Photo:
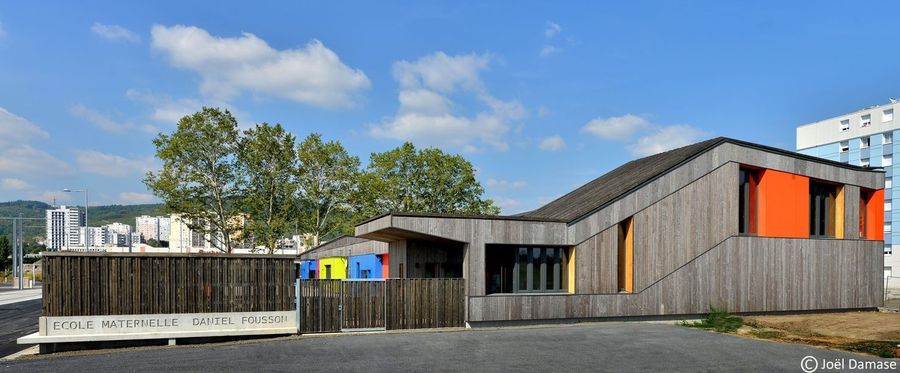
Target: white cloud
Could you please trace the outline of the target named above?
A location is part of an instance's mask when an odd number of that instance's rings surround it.
[[[580,131],[591,134],[603,139],[612,140],[627,140],[633,137],[635,133],[653,127],[650,121],[640,116],[631,114],[627,114],[623,116],[604,118],[597,118],[589,121]]]
[[[135,33],[119,25],[107,25],[96,22],[91,26],[91,31],[102,38],[113,41],[124,41],[132,43],[136,43],[140,42],[140,37]]]
[[[123,177],[137,174],[141,175],[151,170],[155,169],[156,160],[152,157],[148,157],[143,159],[132,159],[112,154],[104,153],[92,150],[85,150],[77,152],[76,161],[83,172],[112,177]]]
[[[76,104],[69,108],[70,115],[83,119],[94,126],[106,131],[113,133],[121,134],[128,133],[136,129],[140,130],[144,132],[154,134],[158,132],[158,128],[154,126],[145,124],[141,125],[132,123],[115,120],[110,115],[101,113],[83,104]]]
[[[30,185],[25,181],[21,179],[13,178],[5,178],[0,180],[0,189],[11,190],[19,190],[23,189],[30,188]]]
[[[641,157],[648,156],[691,144],[697,142],[708,135],[706,132],[687,125],[674,125],[654,129],[652,133],[639,138],[636,142],[628,146],[628,149],[633,155]]]
[[[507,215],[517,213],[522,211],[523,204],[518,200],[510,198],[494,198],[493,200],[497,206],[501,208],[502,213]]]
[[[43,140],[49,138],[49,134],[35,124],[0,107],[0,172],[10,174],[23,175],[58,176],[68,174],[72,171],[69,165],[46,152],[31,145],[32,141]]]
[[[545,45],[541,50],[539,54],[542,57],[547,57],[551,55],[555,54],[561,51],[562,50],[558,47],[550,45]]]
[[[134,192],[123,192],[118,195],[118,203],[123,205],[138,204],[143,204],[158,203],[160,200],[155,196],[151,194]]]
[[[539,147],[541,150],[548,151],[557,151],[561,150],[565,148],[566,144],[564,140],[560,135],[554,135],[549,137],[545,138],[540,142]]]
[[[400,105],[396,116],[371,126],[369,133],[374,137],[419,142],[429,145],[453,147],[468,152],[481,151],[483,146],[503,151],[509,147],[504,138],[510,129],[510,122],[520,120],[528,114],[518,101],[506,101],[498,99],[489,94],[480,78],[480,73],[489,67],[490,56],[473,54],[449,56],[442,52],[436,52],[413,61],[398,61],[393,66],[394,77],[401,89],[398,99]],[[481,105],[482,109],[471,115],[459,114],[451,95]]]
[[[554,37],[560,33],[561,32],[561,28],[559,24],[549,21],[547,21],[544,32],[545,38],[549,39]]]
[[[370,81],[362,71],[345,65],[335,53],[318,40],[312,40],[302,48],[276,50],[254,34],[244,33],[238,37],[217,37],[200,28],[182,25],[170,26],[154,25],[151,30],[153,48],[166,55],[173,66],[197,72],[202,78],[200,89],[204,95],[224,100],[234,97],[244,91],[281,98],[325,108],[339,108],[356,106],[361,91],[370,87]]]
[[[49,137],[48,133],[33,123],[8,111],[0,106],[0,148],[5,148],[29,142],[33,140],[41,139],[45,139]]]
[[[150,116],[153,120],[172,124],[176,123],[183,117],[187,115],[192,114],[202,109],[203,104],[196,100],[190,99],[174,99],[165,95],[158,95],[134,89],[130,89],[126,91],[126,97],[134,101],[143,102],[152,106],[153,110]]]
[[[493,190],[499,191],[503,191],[515,189],[520,189],[525,187],[528,185],[526,181],[517,180],[515,181],[503,180],[499,180],[491,178],[486,181],[487,187]]]
[[[632,142],[625,147],[635,156],[643,157],[691,144],[709,135],[705,132],[689,125],[674,125],[664,126],[653,124],[647,119],[637,115],[627,114],[623,116],[604,118],[596,118],[587,123],[580,131],[594,135],[602,139]],[[640,136],[634,142],[629,141],[636,136]]]

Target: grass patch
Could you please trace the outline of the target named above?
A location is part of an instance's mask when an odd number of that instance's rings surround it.
[[[732,315],[723,309],[711,307],[710,312],[704,319],[695,322],[683,321],[679,324],[682,326],[713,330],[718,332],[727,333],[735,333],[743,324],[743,319],[738,316]]]
[[[770,329],[761,329],[754,327],[748,331],[753,336],[764,339],[780,339],[786,337],[787,333],[783,331]]]
[[[878,341],[865,341],[861,342],[858,342],[833,346],[839,349],[869,354],[885,358],[891,358],[900,357],[900,347],[898,347],[898,342]]]

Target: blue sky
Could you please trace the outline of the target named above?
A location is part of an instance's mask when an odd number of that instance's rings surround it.
[[[76,203],[81,197],[57,192],[65,187],[90,189],[92,204],[156,202],[141,182],[143,173],[158,166],[151,141],[157,132],[171,132],[178,117],[208,104],[230,108],[246,128],[258,122],[280,122],[301,139],[312,131],[337,140],[366,163],[370,153],[391,149],[406,140],[463,154],[478,168],[478,178],[507,214],[535,208],[629,160],[655,152],[715,136],[726,136],[791,149],[795,126],[900,97],[898,29],[892,15],[900,14],[897,2],[809,2],[804,4],[701,2],[441,2],[328,2],[324,4],[277,4],[273,2],[142,2],[0,2],[0,200],[31,199]]]

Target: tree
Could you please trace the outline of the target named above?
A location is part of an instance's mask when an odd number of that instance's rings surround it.
[[[294,197],[297,187],[295,176],[297,172],[297,161],[294,136],[284,130],[279,123],[274,126],[264,123],[244,132],[238,151],[238,164],[242,182],[242,206],[249,217],[247,225],[248,233],[257,241],[263,243],[270,255],[276,250],[279,239],[288,234],[296,212]]]
[[[200,111],[179,120],[176,131],[170,135],[160,134],[154,141],[157,157],[163,161],[163,167],[158,173],[148,172],[144,182],[153,193],[164,201],[166,209],[182,214],[190,229],[209,235],[211,245],[225,252],[231,252],[234,240],[239,237],[239,228],[235,226],[239,211],[237,204],[239,193],[235,153],[239,134],[237,122],[229,111],[205,107]]]
[[[459,155],[449,155],[436,148],[427,148],[419,151],[410,143],[406,143],[398,148],[381,153],[373,153],[365,176],[360,184],[360,195],[366,198],[366,210],[369,215],[391,212],[413,212],[458,213],[496,215],[500,210],[490,199],[482,199],[484,189],[475,178],[475,172],[472,164]]]
[[[146,241],[146,245],[153,247],[161,247],[161,245],[159,241],[155,239],[151,238],[147,240]]]
[[[302,231],[311,235],[311,245],[318,245],[321,239],[331,239],[341,234],[353,232],[353,199],[360,172],[360,162],[358,158],[348,154],[339,142],[323,142],[320,134],[310,134],[298,147],[297,154],[299,162],[299,167],[297,175],[299,216],[298,224]]]
[[[11,263],[11,259],[10,258],[12,254],[11,242],[5,234],[0,237],[0,269],[6,270]]]

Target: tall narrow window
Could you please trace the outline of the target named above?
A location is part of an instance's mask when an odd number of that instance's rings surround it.
[[[739,173],[739,234],[753,234],[757,233],[757,208],[758,184],[759,176],[756,170],[744,168],[740,168]]]
[[[862,189],[860,190],[859,213],[859,233],[861,239],[867,239],[868,223],[868,213],[867,204],[871,197],[872,192],[870,190]]]
[[[882,140],[883,144],[891,144],[892,142],[893,134],[891,133],[885,133],[883,134],[883,138]]]
[[[871,142],[870,141],[870,137],[865,137],[861,138],[860,148],[866,148],[870,147]]]
[[[835,237],[835,217],[837,189],[835,185],[810,181],[810,202],[809,206],[810,220],[810,236],[815,237]]]
[[[325,265],[325,279],[330,279],[332,278],[331,265]]]
[[[634,247],[633,230],[633,218],[629,218],[618,224],[617,276],[618,288],[620,292],[634,292],[634,284],[633,251]]]
[[[894,114],[894,110],[892,109],[885,109],[887,110],[883,110],[882,117],[882,122],[889,122],[893,120]]]

